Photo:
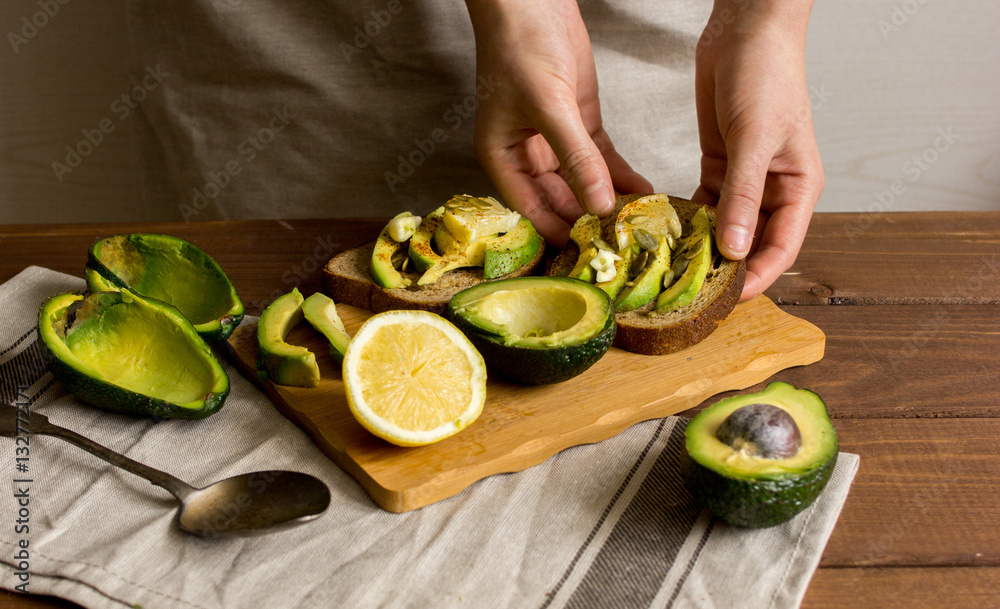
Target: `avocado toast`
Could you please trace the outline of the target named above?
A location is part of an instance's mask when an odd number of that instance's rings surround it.
[[[596,237],[597,222],[586,216],[575,224],[571,240],[549,267],[546,274],[558,276],[581,276],[606,290],[615,302],[618,329],[614,345],[627,351],[648,355],[659,355],[679,351],[704,339],[728,316],[739,300],[745,280],[746,261],[731,261],[720,255],[712,243],[715,223],[715,209],[680,198],[657,195],[619,195],[613,213],[599,221],[600,237]],[[632,238],[622,230],[635,221]],[[598,260],[599,256],[611,261],[616,272]],[[671,265],[667,268],[664,247],[669,247]],[[589,272],[597,268],[608,269],[603,275],[600,270],[591,277]],[[653,210],[658,209],[668,218],[659,218]],[[583,225],[592,224],[587,231]]]
[[[443,313],[451,297],[458,292],[488,280],[518,277],[534,274],[544,258],[544,243],[528,220],[510,212],[493,199],[458,195],[414,224],[412,215],[405,212],[390,221],[378,239],[333,256],[324,269],[322,289],[336,301],[376,312],[397,309],[417,309]],[[479,226],[493,226],[481,235],[467,229],[475,220]],[[507,217],[502,226],[493,223],[490,214]],[[399,224],[408,226],[408,232],[400,233]]]

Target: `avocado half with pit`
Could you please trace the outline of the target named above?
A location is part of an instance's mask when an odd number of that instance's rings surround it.
[[[733,525],[751,528],[771,527],[786,522],[813,503],[825,487],[834,469],[838,453],[838,440],[824,402],[816,393],[781,382],[773,382],[762,391],[724,399],[702,411],[690,422],[686,430],[686,455],[680,468],[685,485],[700,503],[715,515]]]
[[[135,233],[110,236],[97,241],[89,248],[86,275],[90,291],[128,290],[146,297],[161,300],[175,307],[189,320],[206,342],[212,344],[225,340],[242,321],[244,314],[244,307],[234,286],[220,266],[207,254],[196,246],[182,239],[168,235]]]
[[[176,308],[157,300],[144,298],[127,291],[59,294],[48,299],[40,309],[38,329],[50,370],[69,390],[88,403],[106,409],[164,418],[197,419],[207,417],[220,409],[229,393],[229,379],[213,352],[186,318]]]
[[[609,349],[614,339],[616,327],[612,302],[606,293],[592,284],[574,278],[560,277],[523,277],[483,283],[457,293],[449,302],[447,315],[469,338],[484,357],[488,367],[515,381],[534,385],[561,382],[581,374],[599,360]]]

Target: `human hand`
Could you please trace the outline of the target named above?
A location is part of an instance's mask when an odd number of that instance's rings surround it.
[[[650,192],[653,187],[618,154],[602,126],[596,72],[589,37],[575,0],[466,0],[476,36],[478,76],[501,82],[490,96],[481,100],[476,113],[474,143],[476,156],[508,206],[527,217],[546,240],[560,247],[567,241],[571,225],[586,212],[604,216],[614,208],[615,192]]]
[[[696,62],[696,99],[702,155],[701,185],[692,198],[702,203],[718,203],[716,236],[721,253],[732,260],[748,256],[746,283],[741,297],[744,301],[761,293],[793,264],[805,236],[811,216],[825,183],[814,132],[804,65],[805,33],[812,0],[716,0],[709,23],[699,41]]]

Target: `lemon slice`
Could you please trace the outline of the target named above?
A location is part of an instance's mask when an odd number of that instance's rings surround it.
[[[399,446],[416,446],[434,443],[457,433],[475,421],[482,411],[486,396],[486,367],[481,355],[461,331],[441,316],[425,311],[398,310],[377,314],[365,322],[352,339],[344,356],[343,375],[348,402],[353,415],[364,427],[377,436]]]

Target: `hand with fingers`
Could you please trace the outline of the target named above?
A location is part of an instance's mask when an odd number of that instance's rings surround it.
[[[693,198],[697,202],[717,204],[717,235],[720,251],[729,258],[738,259],[749,255],[743,301],[760,294],[793,264],[803,242],[810,218],[824,186],[823,171],[814,133],[804,66],[805,36],[812,0],[715,0],[712,15],[698,45],[696,59],[696,100],[702,156],[701,184]]]
[[[716,0],[709,23],[698,44],[696,64],[696,99],[702,153],[702,176],[693,200],[718,205],[717,238],[721,252],[732,260],[749,256],[743,300],[759,295],[795,261],[823,185],[823,172],[813,130],[804,65],[805,34],[812,0]],[[564,245],[573,222],[584,213],[607,214],[614,204],[614,193],[651,192],[653,187],[617,153],[602,125],[595,68],[590,42],[575,0],[466,0],[476,35],[478,75],[502,81],[496,92],[482,101],[476,114],[475,143],[476,156],[508,205],[528,217],[549,243]]]
[[[476,37],[478,75],[501,81],[495,92],[481,102],[476,114],[475,149],[477,157],[507,205],[526,216],[547,241],[561,247],[567,240],[572,223],[586,212],[604,216],[613,209],[615,193],[650,192],[653,186],[632,169],[615,150],[602,126],[596,72],[589,37],[575,0],[466,0]]]

